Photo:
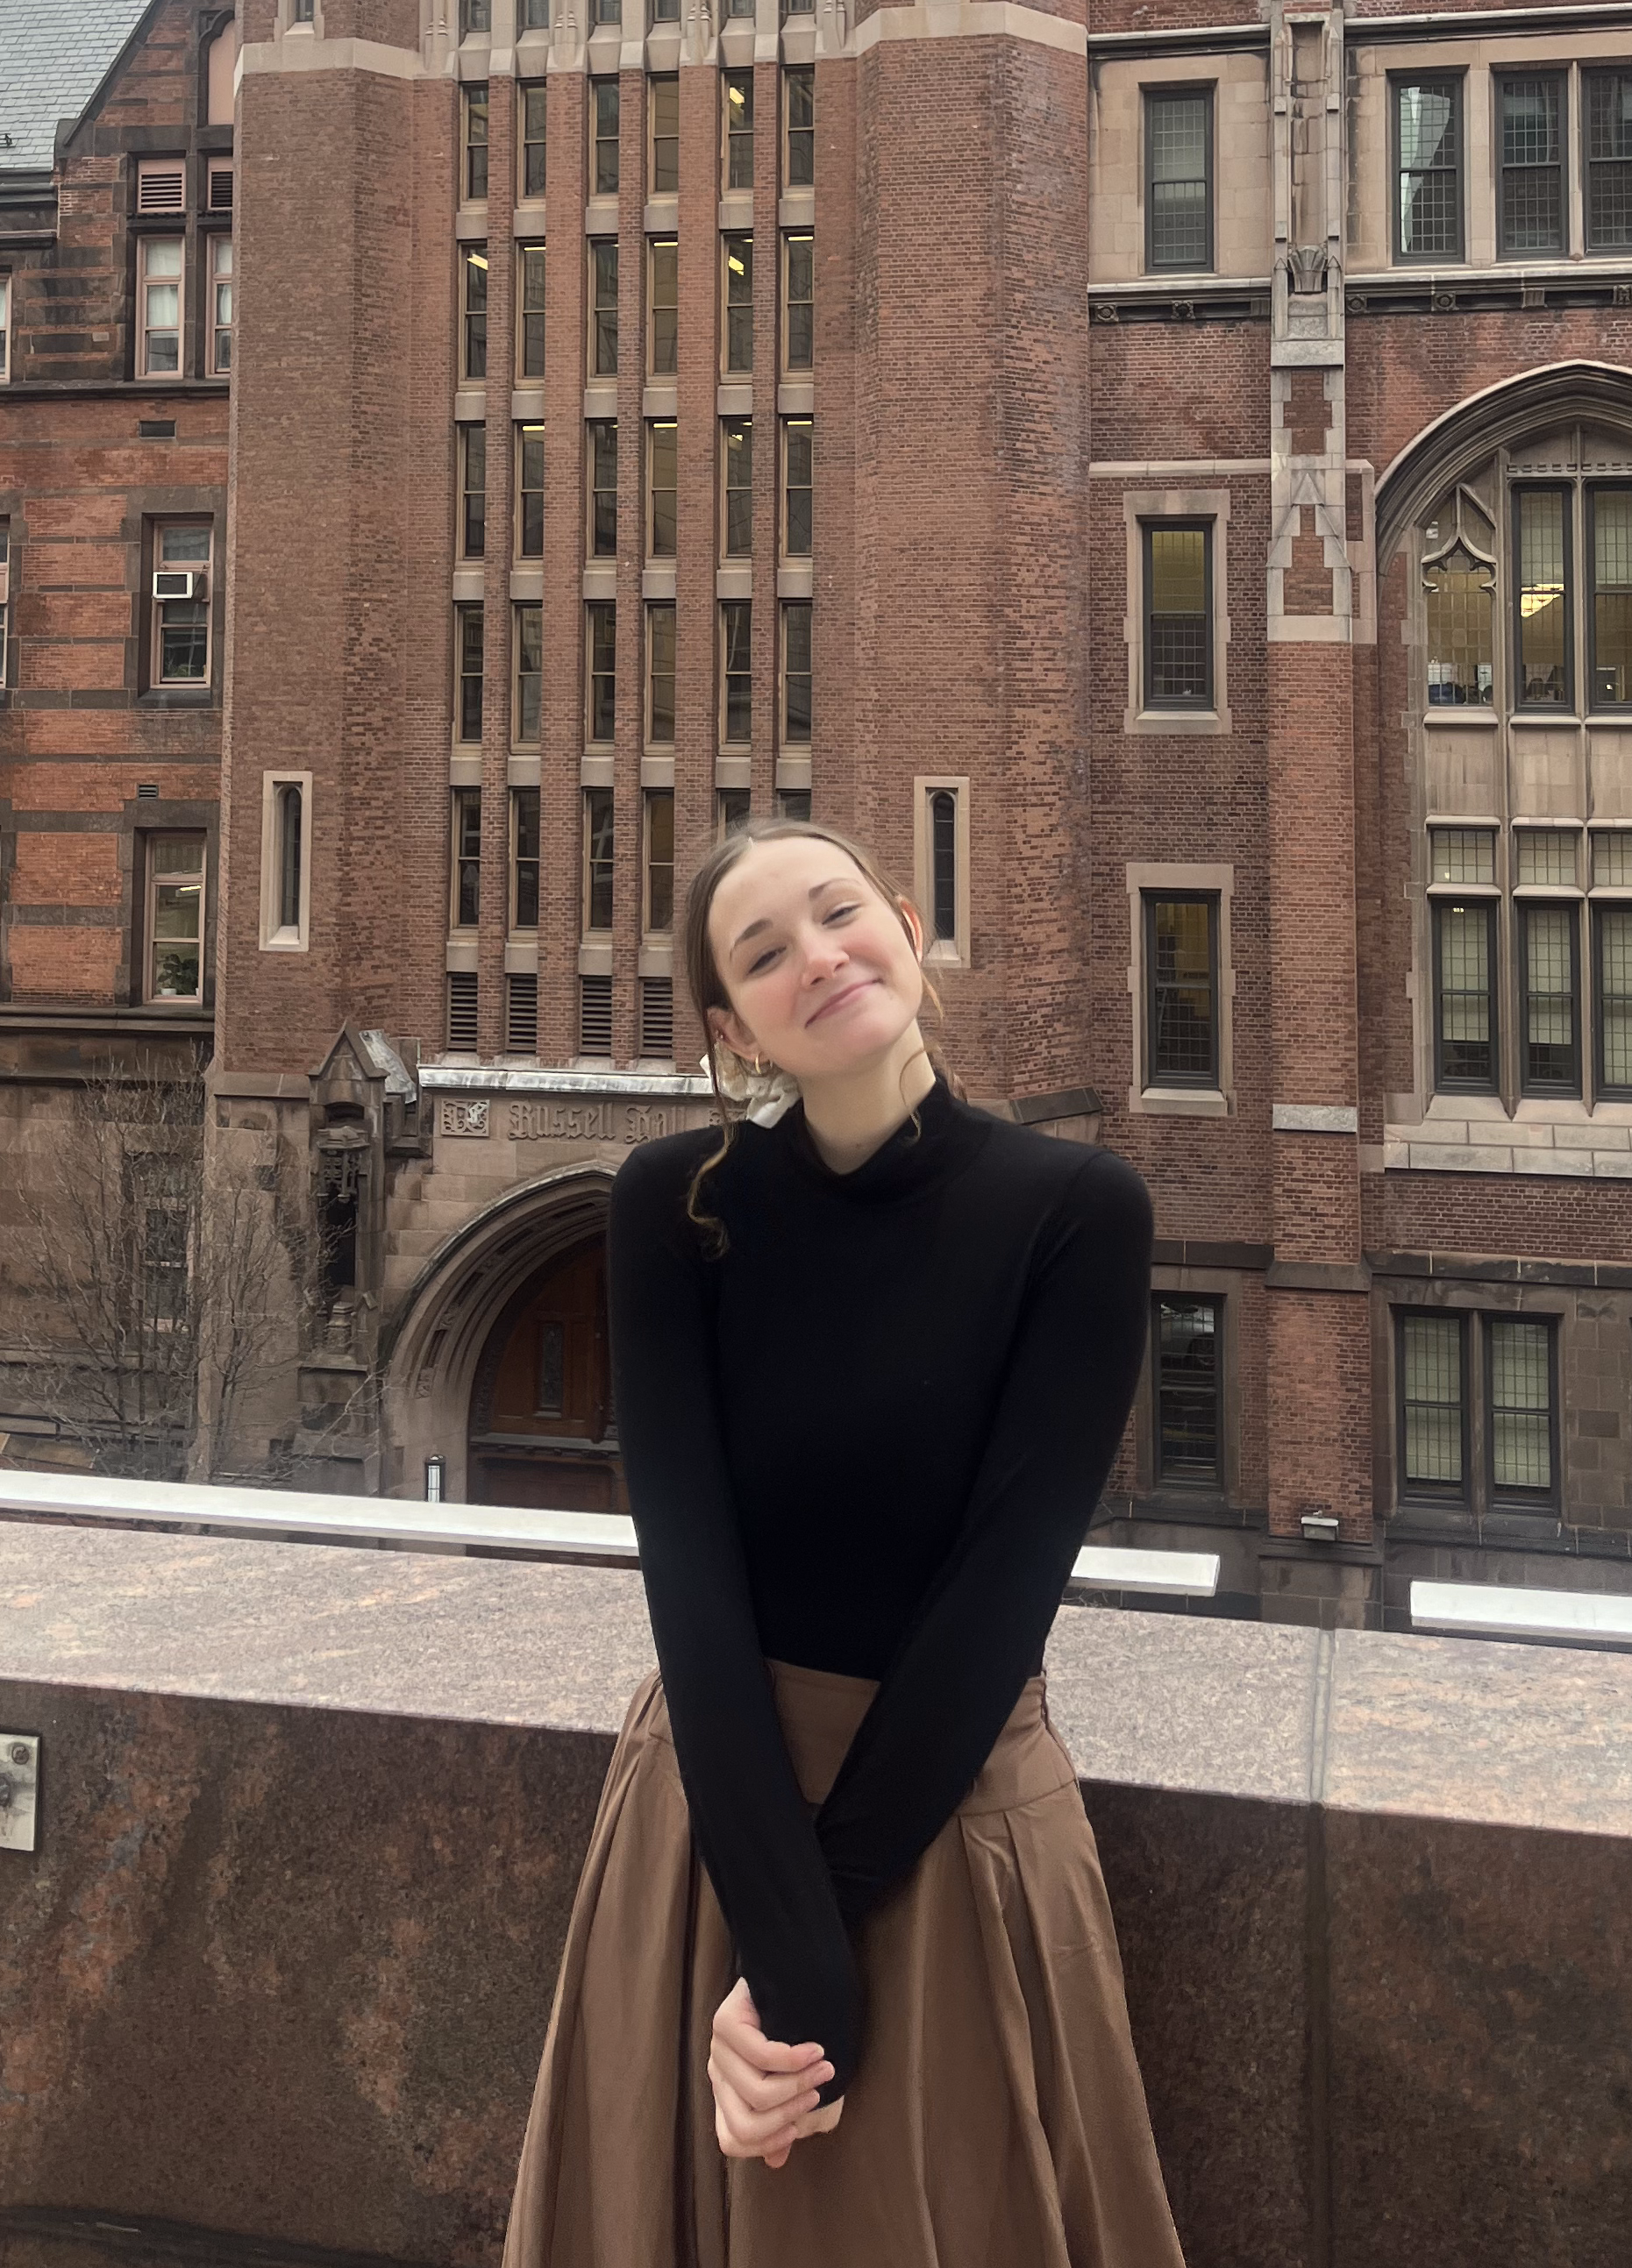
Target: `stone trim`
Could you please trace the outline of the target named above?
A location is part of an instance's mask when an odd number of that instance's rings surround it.
[[[1230,512],[1230,488],[1177,485],[1124,491],[1122,499],[1126,551],[1126,596],[1122,633],[1127,654],[1127,697],[1122,725],[1126,735],[1165,737],[1230,735],[1233,731],[1227,670],[1231,627],[1229,611],[1228,531]],[[1144,604],[1141,522],[1156,519],[1207,519],[1212,521],[1213,673],[1215,704],[1212,710],[1148,711],[1142,707],[1144,673]]]
[[[1134,1115],[1202,1117],[1233,1116],[1236,1106],[1233,1079],[1233,1005],[1235,989],[1230,919],[1234,885],[1234,865],[1129,862],[1125,868],[1130,909],[1131,957],[1126,976],[1132,1014],[1133,1082],[1127,1093],[1127,1108]],[[1164,1089],[1148,1086],[1145,1075],[1145,925],[1142,903],[1146,893],[1164,890],[1215,892],[1219,897],[1217,993],[1219,1019],[1219,1086],[1215,1089]]]

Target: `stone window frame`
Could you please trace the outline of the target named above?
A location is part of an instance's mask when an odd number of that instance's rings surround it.
[[[782,232],[779,250],[780,317],[778,364],[779,376],[796,381],[808,379],[815,366],[815,331],[816,273],[814,247],[814,227],[806,225]],[[795,363],[793,358],[792,334],[794,309],[809,306],[811,340],[809,360]],[[793,259],[794,245],[810,246],[810,297],[795,298],[793,285]]]
[[[261,840],[259,947],[262,951],[304,953],[309,950],[314,777],[310,770],[270,770],[263,772]],[[283,895],[283,816],[284,795],[292,790],[300,794],[299,914],[294,926],[282,923],[279,908]]]
[[[1528,1291],[1510,1304],[1492,1305],[1466,1284],[1448,1284],[1440,1298],[1416,1287],[1390,1286],[1385,1306],[1386,1426],[1389,1498],[1396,1516],[1426,1509],[1453,1515],[1471,1524],[1503,1512],[1556,1516],[1564,1501],[1566,1336],[1571,1316],[1567,1295],[1543,1290]],[[1412,1314],[1456,1321],[1460,1326],[1464,1469],[1460,1485],[1421,1484],[1408,1490],[1405,1474],[1404,1324]],[[1493,1323],[1508,1321],[1545,1323],[1548,1337],[1550,1486],[1547,1492],[1497,1488],[1492,1477],[1494,1464]]]
[[[779,166],[781,194],[813,195],[814,184],[796,183],[792,180],[791,139],[794,132],[814,131],[815,101],[815,62],[785,63],[780,76],[780,114],[779,122]],[[792,93],[795,84],[807,83],[810,86],[813,123],[811,129],[796,128],[792,124]],[[814,173],[814,144],[812,170]]]
[[[1466,67],[1436,65],[1420,69],[1399,68],[1386,73],[1389,222],[1388,243],[1391,264],[1404,267],[1458,266],[1467,261],[1469,244],[1469,201],[1471,173],[1468,134],[1471,108]],[[1457,241],[1452,250],[1415,254],[1403,250],[1400,189],[1400,97],[1406,87],[1449,87],[1454,90],[1458,153],[1456,170]]]
[[[148,593],[145,626],[146,649],[143,690],[168,696],[192,695],[210,701],[215,691],[215,666],[218,652],[217,628],[217,562],[220,549],[216,520],[209,514],[171,512],[152,515],[144,551],[144,575]],[[205,651],[203,672],[198,678],[167,678],[163,675],[163,608],[173,602],[159,597],[152,585],[159,571],[188,571],[188,562],[167,563],[164,556],[164,535],[173,528],[207,529],[210,550],[201,568],[206,582],[204,606]]]
[[[1156,1345],[1154,1329],[1148,1333],[1131,1420],[1134,1470],[1137,1490],[1168,1510],[1205,1521],[1216,1508],[1238,1504],[1242,1498],[1242,1430],[1238,1384],[1247,1374],[1242,1344],[1244,1303],[1251,1280],[1237,1270],[1156,1263],[1151,1270],[1150,1308],[1153,1322],[1157,1298],[1210,1300],[1219,1309],[1218,1480],[1210,1483],[1157,1479]]]
[[[1122,498],[1126,551],[1126,586],[1123,633],[1127,658],[1126,698],[1123,718],[1124,734],[1142,736],[1228,735],[1234,732],[1228,680],[1228,653],[1232,632],[1229,609],[1228,531],[1230,514],[1230,488],[1169,488],[1125,489]],[[1143,531],[1146,524],[1170,520],[1179,522],[1207,521],[1211,527],[1212,660],[1213,706],[1204,709],[1147,710],[1142,703],[1146,679],[1146,605]]]
[[[1217,272],[1216,170],[1216,129],[1218,81],[1212,78],[1141,83],[1139,112],[1140,151],[1139,179],[1142,214],[1142,274],[1154,277],[1213,275]],[[1153,101],[1204,98],[1206,109],[1204,166],[1206,257],[1201,265],[1186,267],[1157,263],[1154,258],[1153,147],[1150,123]]]
[[[139,834],[141,935],[137,990],[141,1005],[160,1009],[196,1010],[208,1004],[210,984],[210,846],[208,829],[201,827],[155,826]],[[159,844],[181,839],[196,840],[201,847],[199,920],[199,979],[196,992],[186,996],[156,993],[151,984],[154,938],[154,892],[162,870],[158,855]]]
[[[1133,1079],[1127,1094],[1127,1108],[1135,1115],[1230,1118],[1236,1114],[1233,1019],[1236,983],[1232,942],[1233,864],[1178,862],[1128,862],[1125,868],[1130,920],[1130,960],[1126,974],[1130,1005]],[[1205,894],[1217,898],[1218,1086],[1212,1088],[1155,1087],[1147,1083],[1148,1045],[1146,942],[1146,899],[1170,892]]]
[[[1228,1467],[1225,1420],[1229,1377],[1226,1358],[1226,1294],[1215,1290],[1175,1289],[1153,1284],[1150,1293],[1148,1381],[1150,1440],[1150,1474],[1152,1489],[1163,1494],[1216,1496],[1223,1491]],[[1214,1374],[1215,1469],[1211,1475],[1199,1477],[1162,1472],[1162,1347],[1158,1313],[1163,1302],[1207,1306],[1214,1311],[1215,1371]]]
[[[137,236],[133,334],[133,377],[143,384],[158,387],[184,382],[187,377],[189,309],[188,239],[185,228],[166,227],[145,228]],[[174,283],[177,294],[177,364],[174,370],[151,370],[148,365],[150,328],[147,322],[148,261],[151,247],[157,244],[174,244],[180,250],[180,266]],[[162,277],[156,279],[160,287],[173,279]]]
[[[972,964],[970,895],[971,778],[965,775],[917,775],[912,780],[914,897],[926,925],[925,968],[970,968]],[[931,804],[934,794],[949,791],[954,797],[954,931],[951,939],[932,937],[934,880]]]
[[[460,87],[460,202],[471,205],[486,205],[491,178],[491,102],[489,83],[485,80],[468,80]],[[476,169],[473,154],[479,149],[483,153],[483,188],[477,195],[471,184]],[[472,129],[478,116],[484,130],[478,138]]]

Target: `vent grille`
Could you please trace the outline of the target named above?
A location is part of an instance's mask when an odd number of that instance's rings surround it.
[[[611,976],[603,975],[580,976],[580,1055],[610,1058],[612,1052],[612,1018]]]
[[[538,1016],[538,980],[535,975],[512,975],[508,980],[506,1029],[507,1052],[535,1057],[537,1051]]]
[[[478,1032],[478,1005],[477,975],[474,972],[451,972],[447,979],[447,1043],[450,1052],[476,1052]]]
[[[231,213],[233,209],[233,168],[230,166],[211,166],[208,178],[207,209],[213,213]]]
[[[673,991],[672,978],[649,978],[641,981],[640,1014],[641,1018],[640,1052],[643,1057],[673,1059]]]
[[[157,164],[142,163],[138,172],[137,210],[139,214],[181,214],[186,208],[186,178],[184,163],[179,160]]]
[[[137,797],[143,799],[157,799],[160,791],[157,783],[139,783],[137,791]]]

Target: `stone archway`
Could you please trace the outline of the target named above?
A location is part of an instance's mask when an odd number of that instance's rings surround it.
[[[473,1470],[470,1446],[472,1410],[486,1376],[491,1398],[505,1342],[564,1263],[602,1248],[612,1172],[598,1165],[573,1166],[542,1176],[475,1215],[429,1260],[404,1301],[390,1338],[384,1387],[385,1460],[388,1492],[408,1499],[423,1494],[424,1460],[435,1453],[446,1460],[445,1492],[450,1501],[469,1501],[484,1477],[479,1465]]]

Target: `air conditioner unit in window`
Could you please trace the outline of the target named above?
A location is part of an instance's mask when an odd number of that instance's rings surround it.
[[[162,600],[202,600],[205,594],[205,575],[203,571],[156,570],[153,578],[153,596]]]

